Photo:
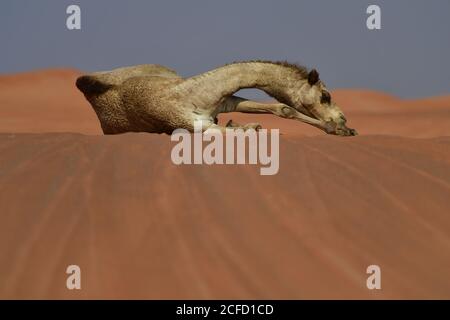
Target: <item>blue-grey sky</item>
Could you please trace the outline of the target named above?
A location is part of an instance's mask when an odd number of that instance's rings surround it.
[[[403,97],[417,97],[446,94],[450,93],[450,0],[255,0],[127,0],[2,0],[0,6],[0,73],[8,73],[53,67],[72,67],[87,71],[104,70],[120,66],[147,63],[157,63],[172,67],[184,76],[194,75],[235,60],[258,59],[286,60],[317,68],[329,88],[366,88],[380,90]],[[81,7],[81,30],[69,31],[66,27],[66,7],[74,3]],[[381,6],[381,30],[371,31],[366,28],[366,9],[371,3]]]

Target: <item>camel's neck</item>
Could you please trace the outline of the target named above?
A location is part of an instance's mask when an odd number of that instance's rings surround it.
[[[210,106],[220,102],[225,97],[231,95],[240,89],[249,88],[258,88],[262,90],[279,101],[289,104],[296,103],[295,101],[291,101],[291,97],[296,96],[292,93],[306,82],[295,69],[281,65],[271,63],[259,62],[245,62],[243,63],[237,63],[225,66],[194,77],[188,78],[184,82],[177,86],[177,91],[188,95],[195,104]]]

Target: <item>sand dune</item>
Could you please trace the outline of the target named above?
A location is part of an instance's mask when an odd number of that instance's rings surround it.
[[[81,73],[75,70],[65,69],[55,69],[14,75],[0,76],[0,132],[31,132],[35,133],[50,132],[77,132],[85,134],[101,134],[102,132],[95,114],[83,96],[74,86],[75,80]]]
[[[175,166],[170,161],[171,142],[167,135],[137,134],[102,136],[95,115],[73,85],[78,72],[69,70],[50,70],[36,73],[0,77],[0,152],[0,298],[272,298],[276,299],[329,298],[450,298],[450,280],[447,276],[450,264],[450,97],[440,97],[414,101],[402,100],[376,92],[357,90],[337,90],[333,95],[345,111],[350,124],[362,134],[348,139],[327,135],[305,125],[264,115],[257,117],[264,126],[281,129],[279,174],[261,177],[257,166]],[[82,268],[82,291],[67,291],[65,268],[75,263]],[[366,288],[366,267],[374,263],[382,268],[382,291],[371,291]],[[249,115],[229,114],[220,120],[247,121]]]

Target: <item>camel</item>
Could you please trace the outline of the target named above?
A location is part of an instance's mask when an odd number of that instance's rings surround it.
[[[119,68],[111,71],[97,72],[79,77],[75,84],[90,103],[98,116],[104,134],[115,134],[129,132],[171,133],[179,127],[194,132],[194,121],[202,121],[202,130],[217,129],[225,133],[227,129],[261,129],[260,125],[256,123],[240,125],[231,121],[225,126],[219,126],[217,119],[218,114],[230,112],[257,113],[269,113],[284,118],[297,120],[316,127],[329,134],[344,136],[356,136],[356,131],[347,127],[344,114],[332,99],[324,84],[319,78],[319,73],[314,69],[308,72],[305,67],[285,62],[259,61],[248,61],[229,64],[199,75],[184,79],[174,71],[164,66],[151,64]],[[243,88],[258,88],[277,100],[277,103],[260,103],[232,95]]]

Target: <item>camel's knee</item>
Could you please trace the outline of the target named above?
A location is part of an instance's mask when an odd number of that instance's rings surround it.
[[[289,106],[283,104],[279,104],[275,109],[275,114],[281,117],[289,119],[295,118],[295,116],[297,112],[295,109]]]

